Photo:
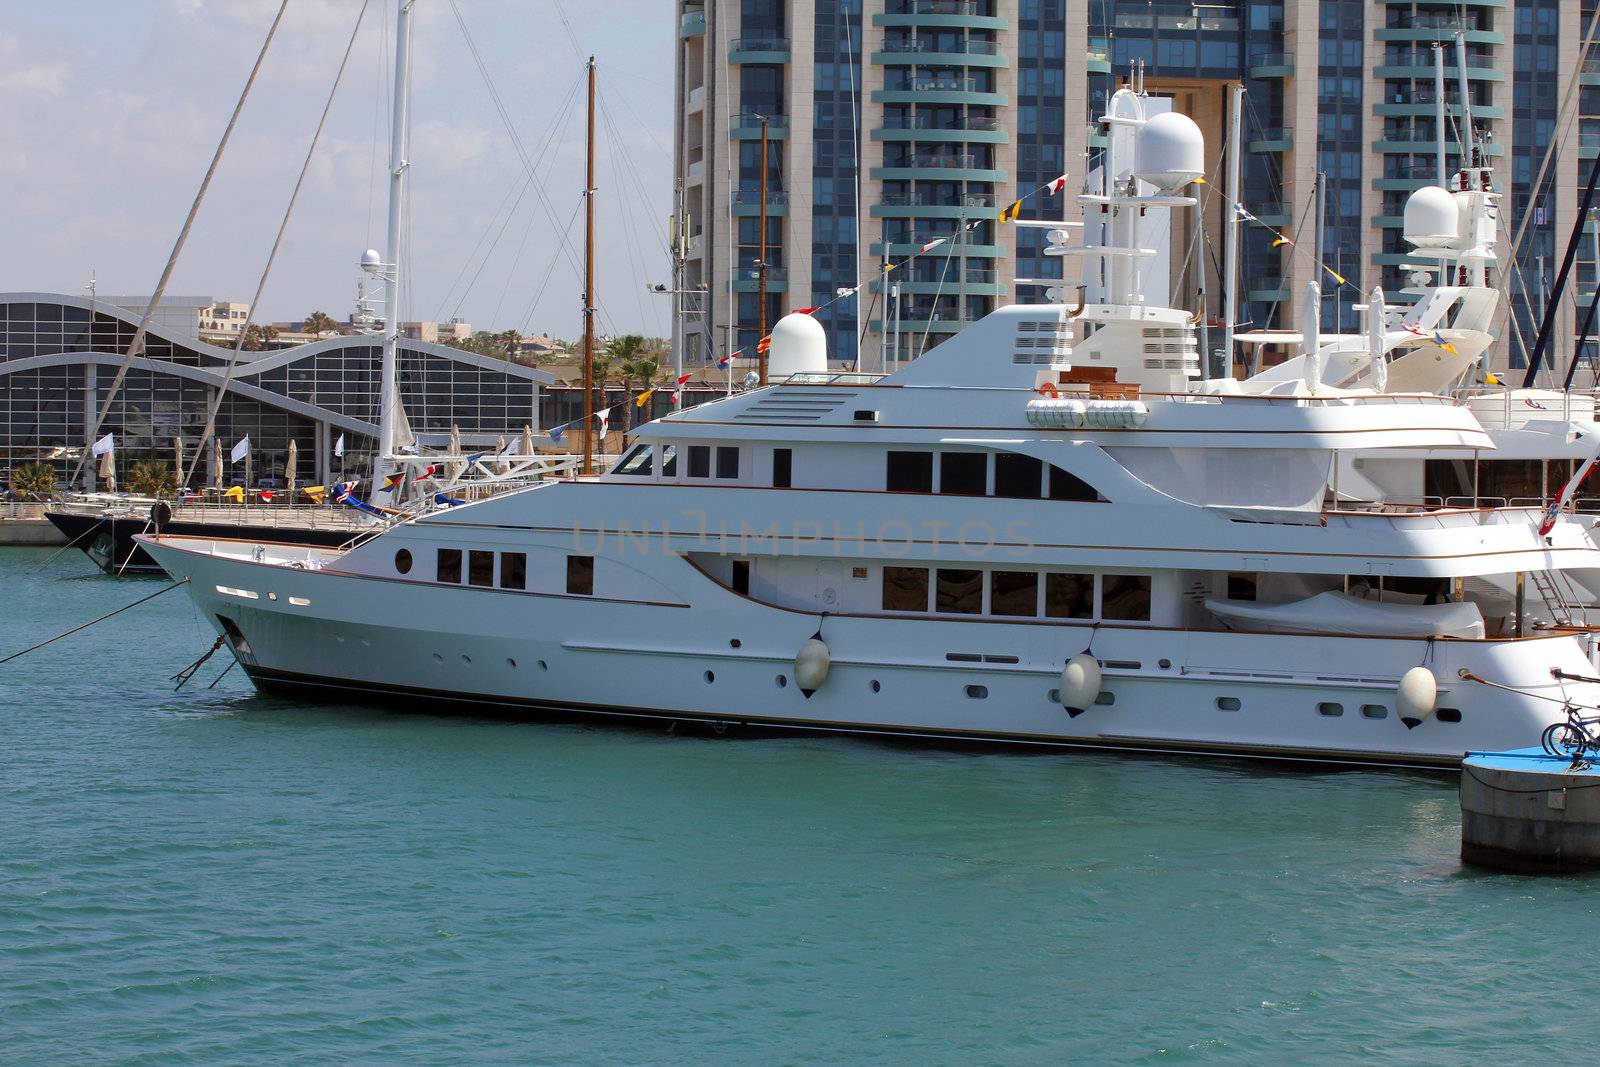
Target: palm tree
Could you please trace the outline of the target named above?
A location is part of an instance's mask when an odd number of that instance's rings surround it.
[[[41,462],[26,463],[14,469],[11,476],[10,487],[13,493],[22,500],[31,501],[47,500],[53,496],[56,488],[56,477],[54,469],[48,464]]]
[[[243,338],[242,349],[248,351],[260,351],[265,349],[269,343],[276,340],[278,336],[278,331],[270,325],[251,324],[247,327]]]
[[[660,371],[660,366],[657,360],[649,356],[641,356],[622,363],[621,372],[627,387],[626,419],[623,432],[631,430],[634,424],[634,401],[636,396],[633,384],[637,381],[640,391],[648,390],[653,386]]]
[[[337,332],[340,328],[340,324],[330,316],[318,309],[306,316],[302,324],[302,331],[314,335],[319,335],[329,332]]]
[[[129,490],[137,495],[156,497],[168,497],[176,495],[176,477],[172,469],[168,464],[155,460],[143,460],[131,464],[127,473],[127,485]]]

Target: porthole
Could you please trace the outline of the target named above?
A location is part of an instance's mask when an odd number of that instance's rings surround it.
[[[730,639],[729,644],[731,648],[738,649],[742,647],[742,641],[737,638]]]
[[[715,675],[713,671],[708,670],[704,672],[704,679],[707,684],[715,683]]]
[[[547,662],[541,659],[537,661],[537,665],[540,670],[545,671],[549,670]]]
[[[881,683],[875,679],[870,682],[870,690],[874,693],[880,692],[881,688]]]
[[[276,601],[278,598],[277,593],[269,591],[267,594],[267,599],[270,601]]]
[[[1231,712],[1240,710],[1242,706],[1240,698],[1229,696],[1215,698],[1215,705],[1218,710]]]
[[[402,548],[397,551],[394,558],[395,568],[398,573],[403,575],[408,574],[412,567],[412,556],[409,550]]]
[[[513,670],[517,669],[518,665],[517,661],[513,658],[507,657],[506,662],[507,666]]]
[[[1371,704],[1365,704],[1361,706],[1361,713],[1364,718],[1371,719],[1386,719],[1389,713],[1387,707],[1383,705]]]
[[[981,685],[966,685],[965,690],[966,696],[971,699],[986,699],[988,696],[988,687]]]
[[[1318,713],[1325,717],[1339,717],[1343,715],[1344,711],[1342,704],[1335,702],[1319,702],[1317,706]]]
[[[1095,700],[1095,704],[1105,706],[1115,705],[1116,699],[1115,694],[1109,691],[1101,691],[1097,696]]]
[[[1047,696],[1047,701],[1052,704],[1061,704],[1060,691],[1057,687],[1048,691]]]
[[[787,688],[788,681],[785,675],[781,674],[776,676],[775,683],[779,689]]]
[[[1163,658],[1158,661],[1158,668],[1165,670],[1170,669],[1172,665],[1170,659]]]
[[[1442,707],[1437,709],[1436,716],[1440,722],[1447,723],[1460,723],[1462,719],[1461,709]]]

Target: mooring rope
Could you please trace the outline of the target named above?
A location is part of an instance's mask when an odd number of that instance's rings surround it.
[[[224,639],[220,634],[215,640],[211,648],[195,661],[168,678],[176,682],[175,691],[180,690],[217,651],[222,647]],[[213,682],[213,686],[217,683]]]
[[[1561,697],[1552,697],[1503,684],[1490,681],[1477,675],[1468,669],[1462,667],[1457,674],[1460,678],[1527,697],[1544,700],[1569,706],[1591,708],[1600,711],[1600,705],[1588,704]]]
[[[64,638],[80,632],[121,613],[143,604],[188,583],[189,578],[183,578],[147,596],[45,640],[0,659],[0,665],[3,665]]]

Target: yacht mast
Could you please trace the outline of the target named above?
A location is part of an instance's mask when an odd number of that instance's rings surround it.
[[[1242,134],[1242,108],[1244,88],[1242,83],[1235,83],[1232,88],[1231,103],[1231,126],[1228,144],[1227,228],[1225,250],[1224,277],[1224,333],[1223,342],[1225,361],[1223,376],[1232,378],[1235,342],[1235,329],[1238,317],[1238,267],[1241,218],[1239,212],[1242,205],[1240,138]]]
[[[594,207],[595,189],[595,104],[596,74],[595,61],[592,55],[588,61],[587,147],[585,192],[585,278],[583,320],[584,382],[582,475],[592,474],[594,448],[592,422],[594,415],[593,391],[594,381],[594,253],[595,219]]]
[[[399,302],[401,256],[401,228],[407,159],[410,37],[411,16],[416,0],[401,0],[398,9],[390,155],[390,175],[386,248],[389,262],[384,265],[385,299],[385,326],[380,381],[379,418],[379,453],[373,468],[373,492],[381,487],[388,474],[397,450],[396,434],[399,402],[397,366],[400,325]]]
[[[1446,140],[1447,122],[1447,106],[1445,86],[1445,65],[1443,47],[1439,42],[1432,45],[1434,64],[1435,108],[1436,128],[1436,166],[1438,181],[1441,187],[1449,188],[1449,175],[1447,169]]]

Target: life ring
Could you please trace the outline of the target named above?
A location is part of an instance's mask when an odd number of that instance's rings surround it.
[[[1054,399],[1059,397],[1059,391],[1054,383],[1047,381],[1040,385],[1036,391],[1042,396]]]

